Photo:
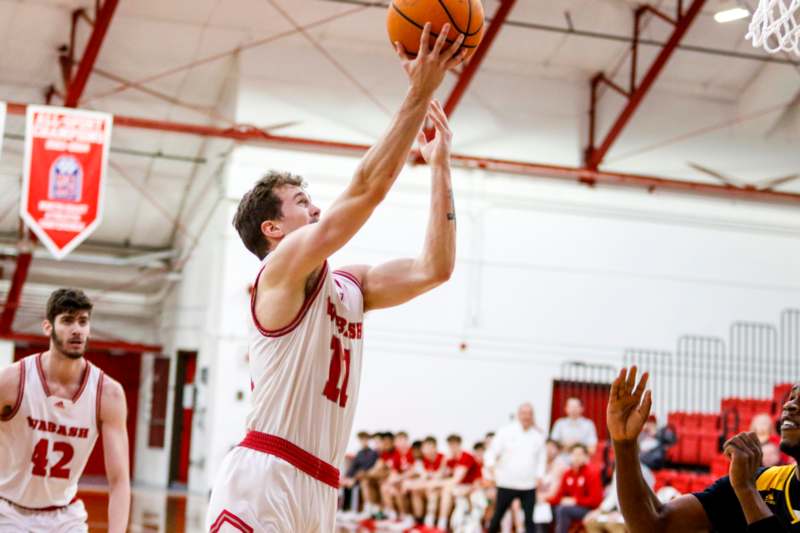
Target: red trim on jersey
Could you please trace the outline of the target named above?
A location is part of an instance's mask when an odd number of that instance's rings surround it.
[[[278,337],[283,336],[293,331],[301,322],[319,293],[321,289],[328,271],[328,264],[326,260],[317,278],[315,287],[312,291],[305,299],[303,305],[296,316],[288,325],[276,330],[269,330],[262,327],[258,320],[255,309],[257,289],[259,279],[264,269],[263,266],[256,279],[251,297],[251,313],[254,323],[261,334],[267,337]]]
[[[85,367],[84,373],[83,375],[81,384],[78,390],[72,399],[72,403],[76,403],[82,394],[88,382],[91,368],[91,364],[87,361]]]
[[[226,522],[238,530],[244,533],[253,533],[254,529],[232,512],[225,509],[220,514],[210,528],[209,533],[218,533]]]
[[[72,403],[76,403],[82,394],[88,382],[90,371],[90,364],[87,360],[86,362],[80,385],[78,389],[71,399]],[[47,397],[53,396],[48,386],[41,360],[44,353],[40,353],[36,358],[37,369],[43,386],[44,391]]]
[[[46,379],[42,365],[41,360],[43,353],[39,353],[35,359],[38,372],[46,397],[52,396],[51,395]]]
[[[0,415],[0,421],[6,422],[11,420],[15,416],[19,409],[21,405],[23,397],[26,380],[25,363],[24,359],[20,361],[20,380],[17,397],[14,405],[10,413],[4,416]]]
[[[239,446],[275,456],[287,462],[315,479],[332,487],[338,489],[340,476],[339,470],[305,450],[280,437],[253,431],[248,431],[245,438]]]
[[[362,294],[364,293],[363,287],[361,283],[356,276],[344,270],[335,270],[333,274],[342,276],[354,283],[358,287]]]
[[[0,497],[0,500],[4,501],[13,506],[24,511],[29,512],[48,512],[59,511],[67,508],[71,505],[78,501],[78,497],[76,495],[67,505],[57,506],[51,506],[40,508],[32,508],[20,505],[10,500]]]
[[[100,433],[102,425],[101,416],[101,407],[102,391],[104,380],[105,372],[100,371],[97,388],[96,399],[96,412],[95,412],[97,428]]]

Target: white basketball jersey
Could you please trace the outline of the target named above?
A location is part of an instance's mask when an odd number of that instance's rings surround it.
[[[99,401],[104,373],[88,362],[79,388],[72,400],[51,396],[46,382],[40,354],[26,357],[20,363],[20,386],[17,402],[11,414],[0,423],[0,497],[17,505],[32,509],[39,509],[68,505],[74,498],[78,489],[78,482],[96,442],[99,432]]]
[[[255,314],[255,289],[251,304],[253,328],[249,353],[249,362],[253,389],[252,409],[248,419],[248,429],[280,437],[289,441],[335,467],[342,465],[352,426],[360,383],[362,352],[363,297],[360,285],[352,275],[341,271],[331,273],[326,262],[321,270],[317,281],[294,320],[281,330],[269,331],[260,326]]]

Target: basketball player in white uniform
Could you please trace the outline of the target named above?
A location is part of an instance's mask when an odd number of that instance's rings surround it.
[[[84,358],[90,331],[91,302],[81,290],[59,289],[49,297],[43,331],[50,339],[49,351],[29,356],[0,371],[0,533],[70,533],[87,532],[87,514],[81,501],[76,499],[78,481],[100,434],[103,439],[105,464],[110,487],[108,515],[109,533],[123,533],[127,527],[130,503],[129,463],[125,396],[121,386]]]
[[[253,333],[249,351],[254,400],[246,438],[222,463],[211,497],[207,519],[208,530],[280,533],[332,533],[334,526],[339,470],[351,431],[360,381],[364,311],[401,304],[445,282],[452,273],[455,256],[455,221],[450,180],[450,130],[442,107],[431,99],[448,71],[462,61],[463,55],[458,52],[463,36],[451,44],[445,42],[446,28],[431,49],[430,25],[426,25],[421,41],[421,53],[411,61],[398,44],[398,51],[410,80],[409,90],[387,133],[365,154],[350,184],[323,217],[304,190],[302,179],[287,173],[270,172],[241,201],[234,223],[245,245],[263,261],[252,296]],[[353,266],[334,271],[326,259],[346,244],[362,226],[385,197],[406,162],[416,137],[422,154],[432,167],[432,192],[430,217],[423,249],[418,258],[397,260],[377,266]],[[436,129],[435,138],[429,142],[419,133],[427,115]]]

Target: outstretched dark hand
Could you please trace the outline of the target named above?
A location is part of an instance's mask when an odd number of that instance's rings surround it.
[[[611,438],[615,441],[633,441],[637,439],[649,415],[652,404],[651,391],[644,392],[650,374],[644,372],[637,386],[636,381],[637,367],[633,366],[629,369],[623,368],[612,384],[607,411],[607,422]]]

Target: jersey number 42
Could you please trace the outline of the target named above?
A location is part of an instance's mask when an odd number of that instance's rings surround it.
[[[71,444],[64,442],[53,442],[53,451],[62,454],[57,463],[50,468],[49,473],[49,477],[55,478],[66,479],[70,478],[70,470],[66,467],[72,459],[74,455],[74,449]],[[33,464],[32,474],[36,476],[47,477],[48,475],[48,457],[50,441],[47,439],[42,439],[35,445],[31,460]]]

